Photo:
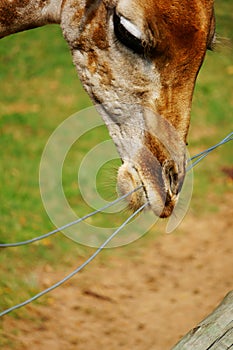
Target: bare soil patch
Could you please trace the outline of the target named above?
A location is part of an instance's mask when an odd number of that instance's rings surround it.
[[[140,350],[168,350],[188,331],[216,307],[221,300],[233,287],[232,251],[233,203],[232,195],[228,194],[221,202],[217,213],[209,214],[200,218],[190,211],[177,231],[170,235],[164,234],[156,238],[151,237],[147,239],[143,238],[129,247],[113,250],[106,260],[99,258],[70,282],[50,294],[46,305],[31,304],[27,309],[27,317],[19,310],[19,320],[9,315],[4,318],[2,336],[9,339],[11,344],[7,345],[3,349],[32,350],[90,350],[94,349],[113,350],[118,349],[127,350],[131,349]],[[39,272],[41,281],[44,285],[64,276],[45,269]]]

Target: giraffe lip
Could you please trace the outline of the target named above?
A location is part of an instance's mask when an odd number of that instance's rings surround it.
[[[143,172],[134,165],[129,163],[125,163],[119,168],[118,175],[118,187],[120,193],[125,194],[139,187],[139,189],[126,198],[128,198],[129,207],[134,210],[137,210],[142,204],[148,203],[148,205],[155,215],[160,216],[168,216],[168,210],[166,210],[166,214],[164,214],[164,207],[167,197],[167,202],[168,206],[172,206],[170,204],[169,197],[164,193],[162,184],[157,184],[152,182],[151,178],[146,178]]]
[[[138,167],[133,166],[133,168],[135,171],[136,172],[141,184],[145,197],[146,198],[149,205],[150,205],[150,201],[149,196],[147,191],[146,186],[141,176],[140,177],[140,173],[137,168]]]

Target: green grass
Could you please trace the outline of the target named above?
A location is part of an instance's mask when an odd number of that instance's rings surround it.
[[[193,103],[191,126],[189,137],[189,148],[192,155],[216,143],[232,131],[233,103],[233,73],[232,69],[233,65],[233,3],[229,0],[227,1],[216,1],[217,32],[220,43],[216,48],[216,52],[208,52],[197,81]],[[214,152],[198,165],[194,173],[194,191],[192,199],[192,206],[197,213],[200,214],[209,210],[217,210],[218,203],[209,203],[209,194],[216,194],[222,196],[231,189],[231,183],[227,181],[222,172],[223,167],[232,166],[232,143],[229,143]],[[225,39],[221,41],[221,37],[229,39],[227,46]]]
[[[1,185],[0,200],[1,229],[0,233],[1,241],[16,241],[29,238],[36,234],[47,232],[54,228],[44,209],[40,196],[38,174],[41,155],[49,136],[62,121],[77,111],[92,104],[80,84],[66,44],[58,27],[50,26],[4,38],[0,43],[0,81],[1,85],[0,106],[0,130],[1,162],[0,181]],[[233,100],[233,68],[232,50],[223,48],[219,51],[208,53],[197,82],[193,104],[191,128],[189,136],[189,153],[194,154],[217,142],[232,130]],[[19,302],[41,289],[36,276],[33,271],[41,266],[50,264],[54,270],[68,271],[68,267],[78,265],[79,258],[91,253],[89,249],[75,244],[60,234],[37,245],[1,250],[0,255],[1,276],[0,281],[0,310]],[[218,211],[218,202],[210,203],[208,199],[210,192],[220,198],[228,191],[231,185],[221,171],[222,167],[232,165],[232,144],[229,143],[214,153],[195,169],[194,193],[192,199],[192,210],[199,215],[204,212]],[[82,139],[81,143],[74,144],[64,164],[63,183],[65,192],[72,207],[76,210],[81,210],[81,215],[90,210],[79,196],[74,171],[88,150],[107,136],[106,128],[100,128],[99,133],[92,133]],[[220,36],[225,36],[233,40],[233,7],[232,0],[218,1],[216,2],[217,30]],[[116,226],[122,221],[120,214],[110,218],[108,213],[95,219],[96,224],[108,225],[109,220]],[[101,182],[104,174],[110,174],[111,179],[116,177],[117,162],[114,161],[99,171],[98,178]],[[106,176],[100,192],[106,198],[113,198],[115,189]]]
[[[0,51],[0,79],[1,83],[0,120],[1,166],[0,178],[1,188],[0,196],[1,206],[1,241],[16,241],[29,238],[36,234],[45,233],[53,227],[44,209],[40,196],[38,174],[41,155],[44,147],[53,130],[67,117],[73,113],[92,104],[80,84],[73,66],[70,53],[58,27],[50,26],[19,34],[1,40]],[[50,264],[59,269],[66,265],[66,255],[77,257],[84,254],[85,248],[74,244],[61,235],[59,235],[38,245],[0,251],[1,280],[0,285],[0,308],[2,309],[26,298],[40,288],[35,279],[32,286],[28,275],[33,275],[33,270],[41,265]]]

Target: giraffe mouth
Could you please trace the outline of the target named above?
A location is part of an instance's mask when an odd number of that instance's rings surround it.
[[[138,190],[130,195],[127,200],[130,209],[134,211],[138,209],[142,204],[148,203],[149,208],[153,211],[156,216],[163,218],[169,217],[172,213],[178,199],[181,187],[180,183],[178,186],[177,176],[171,176],[172,173],[168,171],[166,166],[157,168],[156,176],[153,168],[151,172],[146,171],[147,169],[137,167],[129,162],[125,162],[119,169],[118,174],[118,189],[121,194],[125,194],[133,190],[138,188]]]

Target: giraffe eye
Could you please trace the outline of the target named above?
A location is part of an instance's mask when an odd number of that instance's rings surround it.
[[[114,12],[113,18],[114,30],[116,38],[125,46],[130,49],[135,53],[140,54],[144,54],[145,48],[143,44],[143,40],[141,38],[142,34],[138,28],[131,22],[124,17],[119,15]]]

